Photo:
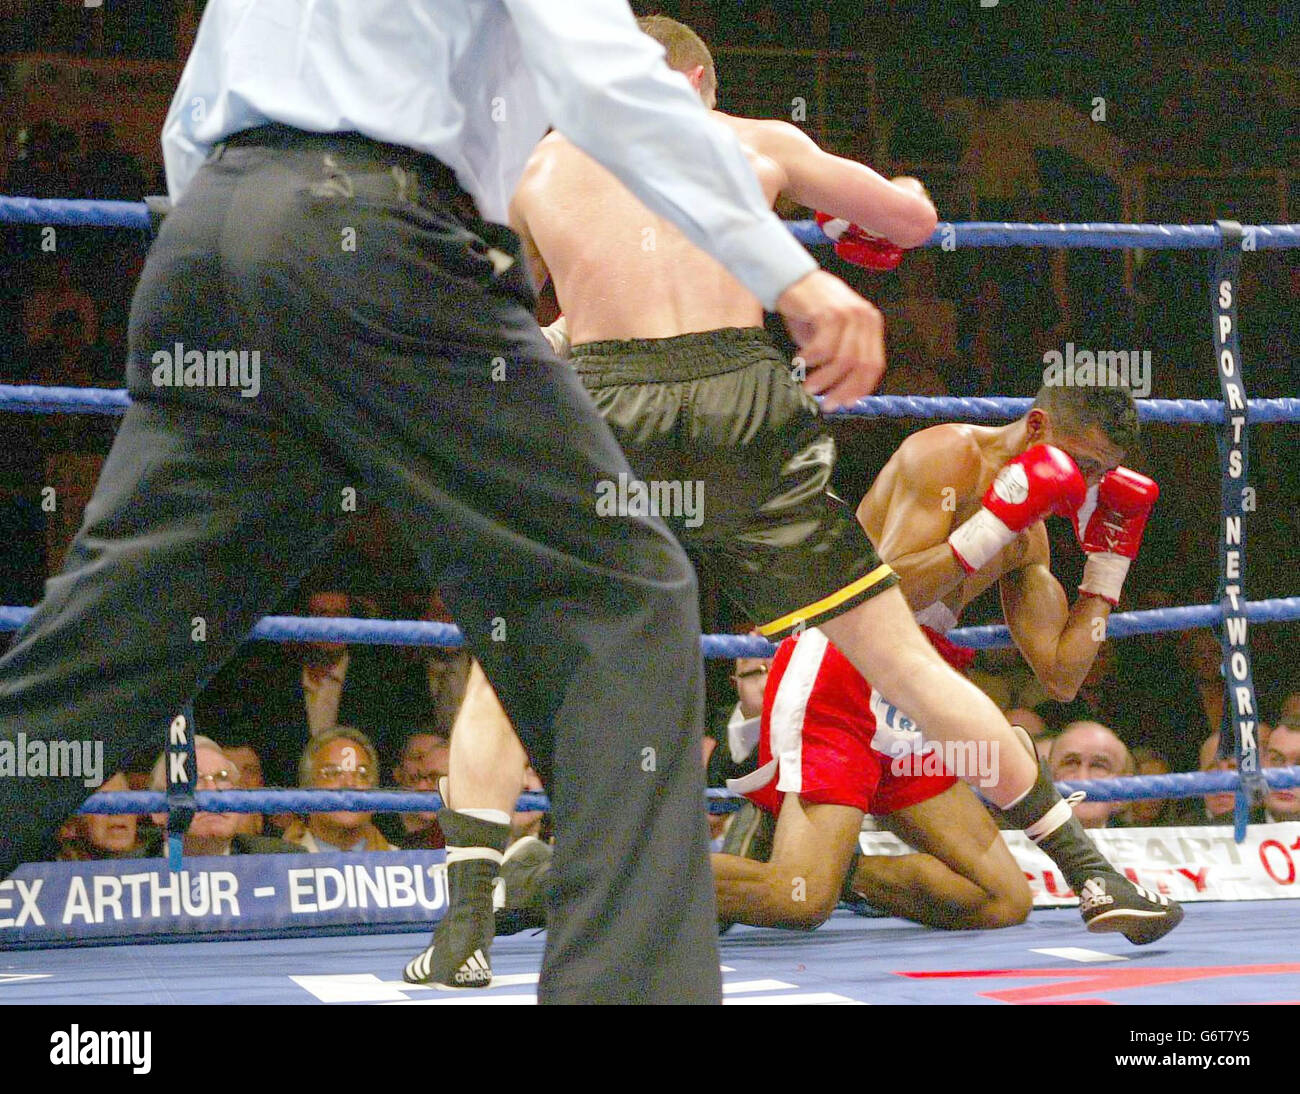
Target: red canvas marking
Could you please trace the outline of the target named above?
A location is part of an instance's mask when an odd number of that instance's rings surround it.
[[[1029,985],[995,991],[979,992],[981,996],[1012,1004],[1041,1003],[1069,1003],[1104,1005],[1112,1001],[1103,999],[1061,998],[1085,993],[1112,991],[1235,976],[1300,975],[1300,963],[1178,968],[1114,968],[1082,970],[1076,968],[1050,969],[953,970],[902,972],[897,974],[916,979],[958,979],[1013,978],[1052,979],[1055,983]]]

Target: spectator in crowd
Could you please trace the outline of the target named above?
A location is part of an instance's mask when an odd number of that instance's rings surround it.
[[[1204,795],[1203,800],[1203,810],[1195,823],[1217,825],[1230,825],[1234,823],[1235,793],[1231,790]],[[1223,757],[1219,756],[1220,733],[1216,731],[1206,738],[1200,749],[1199,770],[1203,772],[1237,771],[1237,762],[1234,756]],[[1252,804],[1247,823],[1261,823],[1266,820],[1263,804]],[[1261,754],[1266,755],[1265,725],[1259,726],[1259,739]]]
[[[307,742],[338,724],[354,726],[375,743],[383,770],[392,770],[400,760],[402,745],[412,724],[428,725],[436,721],[423,669],[394,648],[333,642],[248,645],[221,670],[195,703],[199,725],[220,725],[258,749],[268,785],[296,786],[298,757]],[[305,593],[287,610],[315,617],[332,618],[372,614],[365,599],[339,590],[347,579],[347,560],[339,560],[335,574]]]
[[[243,790],[261,789],[265,786],[260,758],[252,746],[244,744],[225,746],[223,750],[228,759],[238,767],[239,775],[236,788]],[[264,832],[264,815],[259,814],[239,814],[238,831],[246,835],[261,836]]]
[[[279,839],[245,834],[239,831],[239,814],[198,812],[182,840],[183,854],[187,856],[220,856],[234,854],[301,853],[302,848]],[[197,764],[196,790],[224,792],[238,787],[241,773],[216,741],[201,735],[194,738]],[[153,814],[156,827],[145,839],[143,853],[147,858],[165,854],[164,830],[166,823],[166,814]],[[150,780],[151,789],[165,792],[167,785],[165,753],[155,763]]]
[[[1196,736],[1201,737],[1211,733],[1216,734],[1224,716],[1224,684],[1222,672],[1222,648],[1215,632],[1206,628],[1197,628],[1180,633],[1177,649],[1180,663],[1190,676],[1194,690],[1193,698],[1204,716],[1203,730]]]
[[[1292,724],[1280,723],[1274,727],[1267,740],[1267,744],[1261,746],[1264,767],[1300,766],[1300,717]],[[1300,821],[1300,788],[1274,790],[1264,799],[1268,821]]]
[[[99,121],[88,124],[82,139],[82,155],[77,171],[75,194],[99,200],[142,201],[145,195],[144,173],[135,158],[118,146],[112,126],[106,122]]]
[[[932,397],[948,396],[949,392],[943,374],[932,362],[925,349],[926,331],[911,324],[910,320],[903,320],[891,327],[890,344],[891,366],[877,393],[881,395],[910,395]]]
[[[755,766],[764,693],[771,665],[771,658],[741,658],[736,660],[730,678],[737,700],[726,723],[726,740],[710,744],[713,738],[705,736],[704,757],[710,786],[724,786],[727,779],[741,777]]]
[[[473,659],[464,647],[431,647],[420,651],[432,709],[431,728],[449,740],[454,722],[463,701]],[[449,624],[455,622],[436,590],[427,599],[420,617],[422,621]]]
[[[22,312],[24,340],[31,351],[53,340],[53,319],[62,312],[75,312],[82,320],[80,332],[86,345],[94,344],[98,335],[98,316],[94,300],[75,283],[73,265],[68,257],[60,255],[53,264],[46,262],[37,263],[33,269],[36,284],[25,297]]]
[[[434,792],[439,790],[439,780],[447,775],[449,770],[449,743],[447,738],[433,733],[415,732],[407,738],[399,763],[393,771],[394,780],[401,789],[420,792]],[[375,825],[388,842],[399,849],[437,849],[445,846],[443,834],[438,824],[436,811],[413,813],[385,813],[374,816]]]
[[[1118,821],[1123,827],[1179,826],[1195,823],[1194,808],[1189,808],[1189,799],[1154,799],[1128,802],[1119,813]],[[1137,775],[1169,775],[1172,769],[1167,759],[1155,749],[1139,746],[1131,752]]]
[[[1135,774],[1133,759],[1127,748],[1114,732],[1096,721],[1077,721],[1066,725],[1051,747],[1049,761],[1055,780],[1080,781],[1095,779],[1106,779]],[[1101,828],[1109,825],[1112,817],[1120,811],[1122,803],[1085,801],[1074,806],[1075,813],[1084,828]]]
[[[59,860],[97,860],[139,857],[141,851],[137,816],[126,814],[101,815],[97,814],[74,814],[60,832]],[[129,785],[126,776],[119,771],[102,783],[94,793],[128,791]]]
[[[314,736],[304,749],[300,760],[298,786],[305,788],[336,790],[373,790],[378,784],[379,758],[374,745],[364,733],[351,727],[335,726]],[[298,819],[285,830],[284,838],[309,852],[390,851],[396,849],[373,823],[371,812],[338,811],[308,814],[306,820]]]

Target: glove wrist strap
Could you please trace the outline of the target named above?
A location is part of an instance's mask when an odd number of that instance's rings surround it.
[[[948,542],[962,568],[969,574],[981,569],[1015,539],[1018,534],[987,508],[982,508],[949,535]]]
[[[1118,602],[1122,587],[1132,560],[1115,552],[1102,551],[1088,554],[1081,583],[1079,587],[1080,592],[1099,596],[1115,606]]]

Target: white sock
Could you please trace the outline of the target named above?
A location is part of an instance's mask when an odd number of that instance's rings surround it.
[[[511,824],[511,816],[502,810],[482,808],[465,808],[454,811],[473,818],[488,822],[507,825]]]

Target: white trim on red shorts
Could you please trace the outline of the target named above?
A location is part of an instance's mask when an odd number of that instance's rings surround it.
[[[781,677],[769,716],[769,738],[772,757],[779,762],[777,791],[798,794],[802,792],[803,759],[802,755],[803,729],[809,701],[823,663],[829,640],[818,628],[812,628],[802,635],[796,645]]]

